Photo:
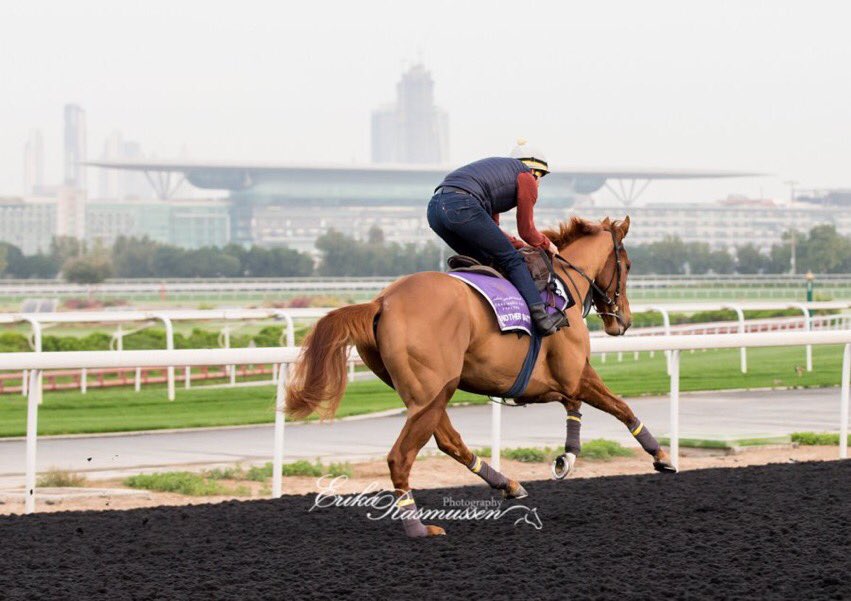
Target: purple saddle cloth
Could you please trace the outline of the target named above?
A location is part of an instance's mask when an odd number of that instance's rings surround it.
[[[448,272],[449,276],[462,280],[482,295],[492,307],[501,331],[503,332],[520,331],[532,335],[532,328],[531,319],[528,307],[515,286],[508,280],[479,273],[467,272]],[[552,314],[558,311],[563,311],[568,305],[568,295],[559,283],[556,293],[545,291],[541,292],[541,300],[547,304],[547,311]]]

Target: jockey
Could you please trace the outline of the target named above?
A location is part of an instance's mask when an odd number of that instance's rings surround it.
[[[428,205],[427,217],[430,226],[454,251],[486,263],[496,263],[515,286],[529,307],[532,320],[540,334],[546,336],[554,334],[565,317],[548,313],[523,258],[517,250],[527,245],[543,250],[554,256],[558,251],[554,244],[534,227],[533,208],[537,199],[539,180],[549,172],[546,159],[540,151],[526,144],[525,140],[518,140],[518,144],[512,151],[510,157],[495,157],[483,159],[459,168],[446,176]],[[509,235],[499,227],[499,214],[515,208],[519,233],[522,240]]]

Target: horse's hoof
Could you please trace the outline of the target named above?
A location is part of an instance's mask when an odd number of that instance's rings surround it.
[[[522,499],[528,496],[528,493],[522,485],[518,482],[510,480],[508,489],[501,490],[503,499]]]
[[[426,525],[427,535],[428,537],[437,536],[445,536],[446,534],[445,530],[441,527],[433,525]]]
[[[677,468],[670,463],[666,461],[654,461],[653,466],[656,471],[662,473],[676,473],[678,472]]]
[[[551,472],[554,479],[560,480],[565,478],[573,472],[576,459],[576,455],[573,453],[565,453],[555,458],[551,466]]]

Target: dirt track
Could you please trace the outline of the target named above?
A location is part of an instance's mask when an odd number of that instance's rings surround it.
[[[838,599],[851,597],[848,557],[851,550],[850,462],[837,461],[728,469],[697,470],[673,476],[647,475],[527,483],[530,497],[520,502],[537,509],[544,528],[540,531],[509,518],[485,522],[444,521],[449,537],[426,540],[405,540],[398,522],[367,520],[363,508],[327,508],[308,513],[312,496],[293,496],[274,501],[256,501],[111,512],[84,512],[0,518],[0,599],[37,598],[64,599],[299,599],[303,598],[440,599],[498,598],[515,599],[660,599]],[[444,509],[444,499],[486,499],[491,495],[482,486],[417,492],[420,507]]]

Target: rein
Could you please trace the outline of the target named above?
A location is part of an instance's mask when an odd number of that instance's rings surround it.
[[[621,325],[626,326],[619,312],[619,302],[621,283],[621,260],[618,252],[625,249],[623,244],[616,241],[614,230],[610,231],[614,248],[613,251],[615,259],[615,272],[604,290],[579,267],[575,265],[557,253],[553,255],[567,267],[575,271],[589,283],[589,290],[583,301],[583,317],[587,317],[590,311],[594,297],[612,311],[602,312],[598,311],[598,315],[602,316],[606,315],[614,317]],[[567,270],[565,273],[579,294],[579,289]],[[609,295],[613,282],[615,286],[613,296]]]

